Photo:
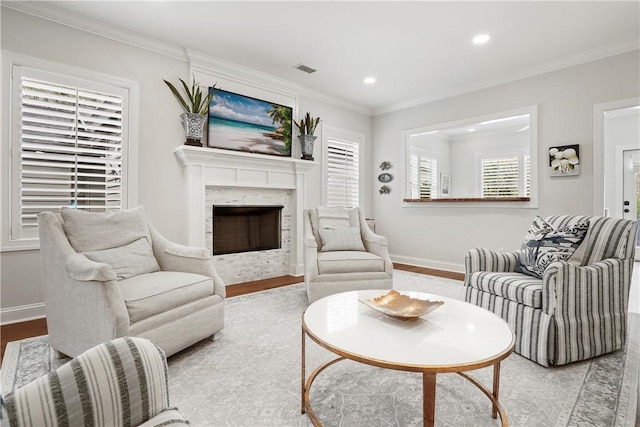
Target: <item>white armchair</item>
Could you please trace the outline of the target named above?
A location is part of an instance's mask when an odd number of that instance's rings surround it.
[[[304,257],[305,279],[308,301],[312,302],[325,296],[345,291],[371,289],[393,289],[393,265],[388,252],[387,239],[374,233],[369,227],[362,212],[357,208],[350,209],[320,207],[304,211]]]
[[[225,286],[213,267],[211,256],[206,249],[182,246],[167,240],[149,223],[142,206],[134,209],[109,213],[92,213],[64,207],[60,214],[46,212],[38,215],[41,263],[48,333],[51,346],[57,352],[74,357],[98,344],[123,336],[145,337],[157,345],[169,356],[205,338],[212,336],[224,326],[224,310]]]

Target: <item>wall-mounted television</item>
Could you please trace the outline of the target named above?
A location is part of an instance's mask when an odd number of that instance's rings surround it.
[[[291,157],[292,123],[292,108],[274,103],[222,90],[217,90],[209,105],[208,124],[208,147],[287,157]]]

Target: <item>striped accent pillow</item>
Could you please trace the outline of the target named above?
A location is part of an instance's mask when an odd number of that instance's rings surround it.
[[[8,394],[5,402],[10,426],[134,426],[139,425],[169,408],[167,368],[165,353],[147,339],[124,337],[96,346],[52,372]]]

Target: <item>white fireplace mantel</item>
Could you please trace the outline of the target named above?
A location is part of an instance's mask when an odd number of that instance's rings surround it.
[[[203,147],[181,146],[175,148],[174,153],[183,170],[185,195],[186,239],[186,244],[191,246],[206,247],[205,238],[205,212],[209,207],[205,206],[206,187],[238,187],[294,190],[292,213],[292,242],[290,275],[303,275],[302,241],[303,231],[303,210],[306,205],[307,183],[306,175],[318,162],[281,157]]]

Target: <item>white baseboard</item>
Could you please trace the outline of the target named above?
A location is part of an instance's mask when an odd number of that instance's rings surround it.
[[[4,325],[32,320],[46,317],[45,312],[45,304],[43,303],[32,304],[1,309],[0,310],[0,325]]]
[[[291,264],[290,266],[290,270],[289,274],[292,276],[303,276],[304,274],[304,265],[302,264]]]
[[[465,271],[464,264],[458,264],[419,258],[396,255],[390,255],[393,262],[421,267],[429,268],[448,271],[455,272],[464,273]]]

